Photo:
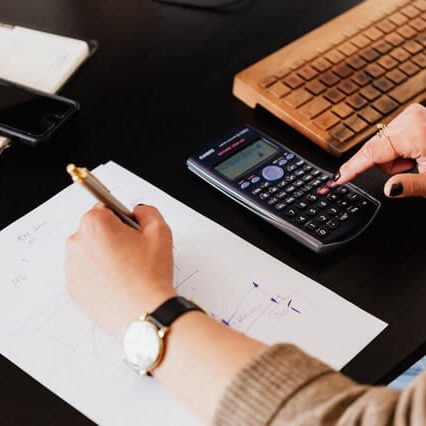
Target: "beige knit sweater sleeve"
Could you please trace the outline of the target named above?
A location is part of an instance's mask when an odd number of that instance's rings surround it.
[[[240,371],[227,388],[217,408],[215,416],[215,424],[220,426],[257,425],[356,425],[395,426],[410,425],[417,426],[426,425],[426,372],[417,377],[405,391],[401,392],[389,388],[358,385],[350,379],[319,361],[309,356],[293,345],[279,344],[267,348],[255,357]]]

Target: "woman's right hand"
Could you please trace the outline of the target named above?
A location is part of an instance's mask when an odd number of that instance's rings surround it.
[[[386,137],[375,136],[368,141],[363,146],[353,157],[343,164],[333,180],[338,185],[347,183],[366,170],[377,165],[386,173],[392,177],[385,183],[384,192],[386,196],[396,198],[411,197],[415,196],[426,197],[426,108],[419,104],[413,104],[408,107],[392,121],[388,125],[385,131]],[[413,169],[417,165],[419,173],[402,173]]]

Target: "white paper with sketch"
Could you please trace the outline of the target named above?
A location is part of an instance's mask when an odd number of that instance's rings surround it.
[[[68,79],[89,55],[89,45],[84,41],[17,26],[11,26],[0,23],[0,78],[52,94],[57,92]],[[0,147],[7,143],[5,137],[0,137]]]
[[[77,228],[80,216],[92,206],[93,200],[80,186],[72,185],[47,202],[0,232],[0,352],[52,391],[96,422],[103,425],[195,425],[201,423],[183,404],[154,380],[140,378],[122,363],[120,345],[83,315],[68,298],[65,289],[63,269],[65,239]],[[385,328],[386,324],[260,250],[141,179],[112,162],[97,168],[95,173],[129,208],[140,202],[157,206],[173,230],[175,249],[175,286],[181,294],[195,300],[220,321],[268,344],[285,341],[295,343],[311,354],[340,369],[366,346]]]

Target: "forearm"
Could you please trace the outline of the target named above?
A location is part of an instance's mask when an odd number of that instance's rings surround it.
[[[183,400],[202,418],[207,421],[211,421],[218,402],[225,389],[243,366],[256,354],[266,346],[231,329],[200,312],[191,312],[184,315],[174,323],[166,339],[166,351],[163,361],[153,372],[154,376]]]

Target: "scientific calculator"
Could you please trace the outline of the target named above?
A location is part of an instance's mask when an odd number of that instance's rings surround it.
[[[330,183],[331,175],[259,131],[246,124],[235,129],[188,159],[187,166],[195,174],[234,200],[309,248],[318,253],[324,253],[344,245],[363,232],[372,221],[380,208],[381,203],[362,190],[351,184],[334,187]]]

